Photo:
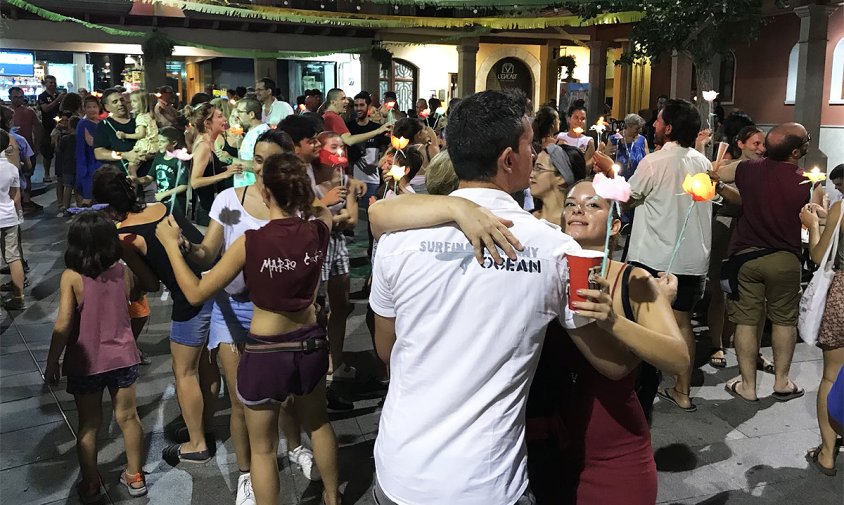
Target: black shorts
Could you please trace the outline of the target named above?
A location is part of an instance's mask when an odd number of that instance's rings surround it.
[[[678,279],[678,287],[676,299],[672,305],[672,309],[682,312],[689,312],[693,310],[695,306],[703,297],[706,280],[706,275],[697,276],[693,275],[679,275],[675,274]],[[657,270],[637,262],[631,262],[630,264],[648,271],[653,277],[658,277],[658,272]]]
[[[67,392],[74,395],[81,394],[90,394],[101,393],[106,388],[111,390],[130,387],[136,382],[139,375],[139,365],[134,365],[129,367],[121,368],[101,373],[88,376],[68,376],[67,387]]]

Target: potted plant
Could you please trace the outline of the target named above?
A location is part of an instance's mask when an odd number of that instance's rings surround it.
[[[556,59],[558,74],[558,80],[564,80],[569,81],[573,79],[573,72],[576,65],[576,61],[574,56],[568,55],[563,55]],[[564,79],[562,71],[564,67],[568,73]]]
[[[163,33],[153,30],[150,35],[146,38],[142,44],[142,50],[145,57],[153,59],[163,58],[167,58],[171,56],[175,47],[175,43]]]
[[[162,33],[154,29],[147,38],[142,42],[142,48],[144,60],[144,83],[147,90],[151,91],[165,84],[166,66],[167,59],[172,56],[175,45],[174,41]]]
[[[389,50],[379,45],[380,46],[373,46],[371,50],[371,54],[374,59],[379,62],[382,69],[388,71],[391,67],[393,55]]]

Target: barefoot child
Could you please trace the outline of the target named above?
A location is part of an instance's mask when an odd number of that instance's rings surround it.
[[[130,107],[136,123],[136,129],[134,134],[128,134],[121,131],[116,131],[116,136],[121,140],[126,139],[137,140],[132,150],[139,155],[140,158],[146,159],[150,156],[158,153],[158,131],[156,123],[153,116],[149,111],[149,103],[147,91],[140,89],[130,93]],[[136,178],[138,165],[134,164],[129,164],[129,173]]]
[[[81,501],[86,504],[96,503],[104,497],[97,466],[97,436],[101,422],[102,389],[108,388],[114,407],[114,416],[123,434],[127,464],[119,479],[131,496],[144,496],[147,490],[141,468],[143,460],[143,432],[136,408],[135,382],[138,377],[139,354],[133,338],[127,307],[132,293],[139,288],[154,289],[148,278],[151,274],[140,261],[130,257],[126,259],[143,275],[143,284],[121,260],[122,247],[114,224],[98,211],[82,212],[70,221],[65,258],[67,269],[63,272],[60,283],[60,306],[52,337],[44,379],[55,386],[63,375],[67,376],[67,392],[74,395],[78,410],[77,453],[81,474],[77,490]],[[59,359],[64,351],[64,360],[60,371]]]

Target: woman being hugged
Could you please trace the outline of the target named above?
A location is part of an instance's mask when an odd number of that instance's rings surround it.
[[[555,361],[571,372],[568,376],[573,378],[567,404],[560,405],[569,444],[562,455],[568,471],[563,479],[565,495],[576,498],[576,503],[619,503],[651,505],[656,501],[657,479],[648,423],[636,392],[637,368],[642,360],[669,373],[679,373],[689,365],[689,355],[670,306],[676,291],[676,278],[670,275],[655,280],[645,270],[610,260],[606,274],[614,313],[634,323],[626,334],[608,335],[604,342],[588,342],[572,338],[560,339],[562,350]],[[612,202],[598,197],[590,180],[574,184],[568,193],[563,212],[564,230],[585,249],[603,251],[607,232],[606,226],[608,214],[612,213],[611,239],[618,234],[621,224]]]
[[[127,464],[119,479],[132,496],[144,496],[147,491],[141,467],[143,462],[143,430],[137,413],[135,387],[140,359],[133,336],[127,307],[131,296],[141,288],[155,290],[158,283],[150,271],[134,260],[135,270],[141,273],[143,280],[139,280],[121,260],[122,250],[114,224],[99,212],[84,212],[70,221],[65,258],[67,269],[63,272],[60,283],[60,303],[47,361],[45,379],[55,386],[63,375],[68,376],[67,392],[73,395],[78,409],[77,452],[82,478],[77,488],[82,503],[97,503],[104,497],[97,467],[97,436],[102,420],[101,408],[103,389],[108,388],[114,407],[114,416],[123,434]],[[64,361],[60,371],[59,359],[64,351]]]
[[[316,462],[325,486],[323,498],[328,505],[339,504],[336,439],[327,418],[324,377],[329,365],[325,330],[318,323],[314,301],[333,220],[329,210],[321,206],[313,207],[314,195],[305,165],[293,153],[271,155],[263,164],[261,196],[269,209],[270,222],[258,230],[248,230],[228,248],[220,261],[199,280],[181,254],[179,227],[172,218],[158,225],[157,234],[169,257],[179,285],[191,303],[203,303],[228,286],[242,272],[253,310],[249,333],[250,343],[246,344],[237,371],[237,395],[243,405],[251,452],[251,480],[258,505],[277,505],[279,497],[279,477],[277,459],[279,409],[290,397],[295,397],[296,411],[305,430],[310,433]]]

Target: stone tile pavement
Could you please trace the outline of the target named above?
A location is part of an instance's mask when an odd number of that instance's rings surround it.
[[[804,398],[780,404],[767,397],[772,385],[772,376],[761,374],[760,387],[761,402],[752,406],[730,396],[722,388],[724,381],[738,373],[734,354],[730,351],[727,369],[717,370],[703,364],[696,373],[694,394],[699,411],[689,414],[660,402],[655,407],[653,442],[659,474],[659,504],[757,504],[772,505],[844,503],[841,477],[827,478],[808,468],[803,453],[820,440],[814,416],[815,394],[821,371],[820,351],[800,343],[796,354],[792,378],[808,391]],[[75,406],[72,397],[64,392],[64,384],[52,390],[41,381],[57,305],[58,282],[63,266],[65,220],[55,217],[56,207],[52,195],[46,194],[35,199],[46,206],[45,211],[29,217],[23,227],[24,250],[32,268],[26,311],[0,315],[0,502],[4,505],[77,504],[73,487],[78,478],[74,447]],[[228,402],[222,398],[214,422],[219,444],[215,459],[206,465],[172,467],[159,458],[178,416],[167,342],[168,320],[160,295],[150,295],[153,315],[139,345],[152,357],[152,365],[143,368],[138,385],[139,411],[146,434],[147,456],[144,471],[148,473],[149,496],[133,500],[116,481],[125,462],[119,429],[112,419],[109,400],[104,400],[104,428],[101,434],[100,468],[108,493],[108,504],[233,504],[237,470],[228,432]],[[379,397],[346,385],[345,393],[356,399],[356,411],[331,416],[340,446],[341,481],[349,503],[373,504],[370,492],[374,467],[371,450],[378,430]],[[347,345],[351,362],[367,375],[375,358],[364,321],[365,303],[358,302],[348,324]],[[320,484],[310,483],[280,455],[283,504],[319,504]],[[364,245],[359,238],[352,246],[354,273],[352,291],[359,290],[366,271]],[[762,350],[770,357],[770,348]]]

